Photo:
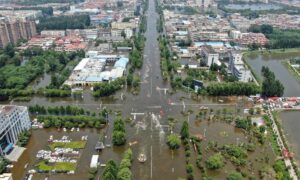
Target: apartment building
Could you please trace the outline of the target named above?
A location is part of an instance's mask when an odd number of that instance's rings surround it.
[[[244,82],[248,82],[252,79],[251,72],[249,69],[247,69],[242,59],[242,54],[238,52],[232,51],[231,50],[229,57],[229,67],[228,67],[232,74],[234,76],[240,80],[238,81]]]
[[[215,51],[212,47],[213,46],[208,45],[204,45],[201,49],[202,49],[202,54],[201,52],[203,59],[204,57],[205,64],[210,67],[211,65],[215,63],[215,64],[219,64],[220,63],[219,60],[219,54],[216,52]]]
[[[0,24],[0,48],[6,47],[5,46],[9,43],[18,43],[16,42],[20,39],[29,39],[33,36],[37,34],[36,29],[36,25],[34,21],[29,21],[17,20],[15,21],[1,21]]]
[[[28,112],[27,107],[23,106],[7,105],[0,105],[0,155],[4,155],[9,152],[13,145],[17,143],[18,139],[18,136],[22,131],[30,129],[31,125],[31,123]]]

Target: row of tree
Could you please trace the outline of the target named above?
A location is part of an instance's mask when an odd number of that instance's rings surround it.
[[[93,87],[93,96],[98,97],[109,96],[113,94],[117,91],[121,89],[125,84],[125,78],[122,77],[112,81],[108,82],[104,82],[95,84]]]
[[[37,115],[37,120],[42,123],[44,123],[44,127],[47,128],[53,127],[60,128],[66,128],[70,129],[74,127],[76,128],[78,127],[82,128],[86,127],[93,128],[101,128],[106,122],[105,118],[102,117],[88,116],[81,115],[75,116],[68,115],[64,116],[48,115],[39,115],[38,117]]]
[[[189,130],[189,125],[187,121],[184,121],[182,125],[180,133],[182,141],[184,145],[186,160],[186,167],[187,179],[189,180],[193,180],[194,178],[194,168],[190,161],[191,157],[190,139]]]
[[[87,111],[80,107],[68,105],[66,106],[52,106],[46,107],[41,105],[35,104],[37,105],[31,106],[30,105],[28,109],[30,113],[35,114],[43,114],[60,115],[90,115],[90,111]]]
[[[37,25],[37,29],[39,32],[43,30],[57,30],[76,29],[83,29],[89,26],[90,26],[90,19],[89,15],[75,15],[73,16],[67,16],[49,17],[43,17],[39,19],[40,23]]]
[[[122,118],[120,117],[116,117],[115,121],[114,122],[113,130],[112,135],[112,143],[117,146],[120,146],[125,144],[126,142],[126,133],[125,124]]]
[[[23,147],[27,145],[29,141],[31,134],[31,132],[26,130],[26,131],[21,132],[18,136],[18,140],[17,145]]]
[[[222,96],[241,95],[246,95],[246,96],[258,94],[261,92],[260,87],[258,86],[254,83],[233,82],[227,82],[223,83],[215,83],[208,85],[205,89],[209,95],[216,96]]]
[[[262,95],[267,97],[278,96],[278,97],[283,95],[284,91],[284,87],[280,81],[275,78],[275,74],[267,67],[263,66],[261,72],[264,78],[262,85]]]
[[[131,180],[132,178],[131,166],[133,159],[132,155],[132,151],[133,150],[129,149],[124,153],[123,159],[121,161],[119,167],[113,160],[109,160],[106,165],[106,166],[103,171],[103,177],[102,175],[103,180]]]
[[[248,30],[248,31],[256,33],[263,33],[269,39],[269,43],[264,46],[268,49],[293,48],[295,48],[300,47],[300,30],[288,29],[283,30],[276,28],[274,28],[270,25],[262,24],[264,25],[252,25]],[[250,48],[254,50],[259,48],[260,46],[257,44],[252,44],[251,43]]]

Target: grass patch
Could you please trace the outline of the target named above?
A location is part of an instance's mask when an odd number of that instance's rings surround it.
[[[86,141],[74,141],[70,142],[66,142],[68,143],[60,142],[54,142],[47,146],[49,146],[49,147],[52,151],[56,148],[68,148],[77,149],[81,149],[85,148],[86,144]]]
[[[51,163],[47,164],[46,161],[42,161],[40,162],[39,162],[36,166],[38,170],[43,171],[53,171],[51,170],[60,171],[75,171],[76,169],[76,163],[64,162]]]

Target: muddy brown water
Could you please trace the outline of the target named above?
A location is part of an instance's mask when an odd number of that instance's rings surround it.
[[[285,88],[284,96],[293,97],[295,96],[298,97],[300,96],[300,84],[294,75],[290,73],[287,69],[282,63],[282,61],[292,58],[300,57],[300,52],[293,52],[295,53],[273,54],[265,54],[251,55],[247,60],[248,63],[259,77],[262,78],[260,72],[262,66],[266,66],[270,68],[270,70],[274,72],[276,76],[281,82]],[[299,165],[300,159],[300,138],[299,140],[300,134],[299,130],[300,128],[300,121],[299,119],[300,111],[288,111],[284,112],[280,112],[279,117],[281,121],[283,129],[285,133],[291,149],[297,162]]]
[[[114,111],[122,111],[124,118],[131,117],[131,113],[144,113],[144,115],[139,116],[132,122],[126,124],[127,138],[128,143],[135,141],[138,143],[131,147],[134,155],[134,159],[132,167],[133,179],[143,180],[146,179],[162,179],[173,180],[179,177],[186,177],[184,148],[182,148],[172,153],[168,148],[166,144],[166,137],[170,132],[167,127],[168,123],[168,117],[173,117],[178,121],[175,125],[174,132],[179,133],[182,120],[189,119],[191,134],[202,134],[206,132],[208,140],[203,143],[203,150],[210,139],[216,141],[220,144],[230,143],[247,142],[246,136],[240,131],[236,129],[231,125],[221,122],[196,122],[194,112],[188,117],[182,116],[181,111],[190,109],[198,113],[201,106],[205,106],[215,109],[231,108],[229,109],[243,108],[245,105],[245,99],[236,97],[203,97],[196,100],[191,100],[188,93],[180,92],[172,94],[166,94],[159,88],[170,88],[169,84],[164,82],[161,76],[159,51],[157,39],[156,21],[158,16],[155,10],[154,0],[150,0],[147,15],[148,19],[147,23],[146,41],[144,53],[144,65],[140,72],[142,82],[139,95],[135,96],[131,94],[126,90],[118,92],[114,97],[102,98],[96,98],[92,97],[89,91],[85,91],[82,98],[77,99],[69,98],[55,98],[35,97],[29,102],[12,102],[13,104],[26,105],[32,105],[36,104],[48,106],[73,105],[79,106],[94,112],[99,112],[101,108],[105,107]],[[65,135],[69,135],[72,139],[77,140],[83,135],[88,135],[89,139],[86,147],[83,151],[76,170],[75,175],[57,174],[49,176],[49,179],[62,179],[64,180],[87,179],[88,170],[91,158],[93,154],[99,154],[93,150],[101,132],[106,132],[107,138],[106,144],[110,144],[113,119],[114,115],[111,113],[108,127],[101,130],[89,129],[83,129],[79,132],[59,132],[55,129],[45,129],[33,130],[33,134],[25,152],[12,170],[14,179],[21,179],[29,169],[33,168],[36,161],[35,156],[38,150],[47,148],[47,139],[53,134],[55,138],[59,138]],[[108,160],[113,159],[119,162],[122,157],[123,153],[129,146],[128,145],[121,147],[113,147],[104,149],[100,154],[100,162],[105,164]],[[267,145],[257,149],[254,154],[249,157],[256,167],[252,170],[248,170],[253,176],[258,177],[258,171],[262,165],[258,160],[267,154],[273,159],[271,147]],[[219,179],[224,179],[228,173],[234,170],[234,166],[227,162],[225,169],[221,171],[209,172],[209,175]],[[148,158],[144,164],[139,163],[136,158],[140,152],[145,153]],[[193,161],[196,179],[200,179],[200,172]],[[33,179],[43,179],[49,174],[36,174]],[[208,151],[203,154],[205,159],[213,153]],[[196,157],[195,152],[192,155],[192,162]],[[123,100],[120,98],[122,93],[126,96]],[[223,132],[229,135],[227,137],[222,136]],[[23,167],[28,163],[27,170]],[[9,102],[1,102],[4,104]],[[99,176],[102,170],[100,169]],[[244,168],[251,168],[247,166]]]
[[[300,52],[295,52],[297,53],[274,54],[263,54],[250,55],[248,59],[247,58],[247,63],[251,66],[256,75],[261,79],[262,79],[261,73],[261,69],[264,65],[265,66],[269,67],[270,70],[274,72],[277,79],[279,79],[284,86],[285,87],[284,96],[300,96],[300,86],[299,82],[287,69],[282,63],[282,61],[286,60],[291,58],[300,57]]]

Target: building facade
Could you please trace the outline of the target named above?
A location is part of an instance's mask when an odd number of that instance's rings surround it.
[[[244,82],[248,82],[252,80],[251,71],[248,69],[246,67],[242,59],[242,55],[241,53],[232,51],[231,53],[230,51],[229,62],[229,70],[231,71],[232,75],[236,77],[239,81]]]
[[[5,47],[8,43],[12,43],[14,44],[18,42],[18,40],[23,39],[29,39],[37,34],[36,29],[36,25],[34,21],[21,20],[18,20],[14,21],[1,21],[0,24],[0,48],[1,48]]]
[[[215,51],[210,45],[206,45],[202,47],[202,56],[204,59],[204,63],[205,61],[206,66],[210,67],[211,65],[215,63],[215,64],[219,64],[219,54],[216,52]]]
[[[18,139],[18,135],[25,130],[26,130],[30,129],[31,125],[31,123],[28,112],[27,107],[23,106],[7,105],[0,105],[0,154],[4,156],[7,152],[7,147],[17,143]]]

